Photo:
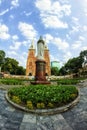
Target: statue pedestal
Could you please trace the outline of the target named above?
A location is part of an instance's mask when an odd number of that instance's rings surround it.
[[[46,72],[45,73],[46,68],[45,70],[46,62],[43,60],[39,60],[39,58],[36,62],[36,70],[35,81],[31,82],[31,84],[50,84],[50,82],[46,80],[46,74],[45,76]]]

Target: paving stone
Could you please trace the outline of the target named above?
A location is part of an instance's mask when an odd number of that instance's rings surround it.
[[[19,130],[37,130],[37,125],[32,123],[26,123],[22,122]]]
[[[0,90],[0,130],[87,130],[87,80],[80,84],[80,87],[78,86],[80,89],[80,100],[78,104],[71,109],[63,113],[59,114],[57,114],[49,116],[42,116],[31,114],[17,110],[10,105],[5,99],[4,94],[5,96],[6,91],[2,90]]]
[[[5,128],[1,128],[0,130],[8,130]]]
[[[47,120],[41,121],[43,122],[38,122],[38,126],[43,129],[43,128],[47,130],[53,130],[54,129],[52,120],[49,119],[47,122]]]
[[[65,118],[60,114],[55,114],[57,115],[54,115],[50,117],[53,121],[62,120]]]
[[[9,117],[10,120],[18,121],[21,122],[23,117],[23,113],[19,111],[16,111],[12,112],[12,113]]]
[[[54,121],[53,125],[54,123],[54,126],[55,130],[72,130],[72,129],[66,121],[65,119],[59,119],[55,121]]]
[[[0,114],[0,119],[1,121],[2,117]]]
[[[25,114],[23,118],[23,121],[21,122],[25,122],[36,123],[36,116],[35,116],[31,114]]]
[[[9,106],[8,106],[4,109],[7,111],[14,112],[15,110],[13,107]]]

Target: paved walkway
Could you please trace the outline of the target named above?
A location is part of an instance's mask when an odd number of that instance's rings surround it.
[[[68,111],[61,114],[59,114],[48,116],[39,116],[27,113],[25,113],[21,111],[15,109],[11,106],[7,102],[4,97],[4,94],[7,92],[4,90],[0,90],[0,130],[87,130],[87,79],[85,82],[80,84],[80,93],[81,97],[80,101],[75,107]]]

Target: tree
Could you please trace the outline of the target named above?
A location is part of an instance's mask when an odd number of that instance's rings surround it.
[[[64,65],[59,71],[59,75],[65,75],[67,73],[66,68]]]
[[[66,71],[72,73],[77,73],[82,66],[82,61],[80,57],[76,57],[74,58],[73,58],[69,60],[68,61],[65,65]]]
[[[74,73],[78,73],[80,71],[78,70],[82,68],[82,64],[84,61],[84,57],[86,56],[87,58],[87,50],[83,50],[85,51],[82,51],[78,57],[74,57],[74,58],[68,60],[66,64],[60,69],[59,73],[63,75],[66,74]]]
[[[80,54],[80,58],[83,64],[84,60],[84,56],[85,57],[87,58],[87,50],[83,50],[85,51],[81,51]]]
[[[21,66],[19,66],[19,62],[14,59],[7,57],[6,59],[5,57],[5,62],[2,67],[2,70],[8,73],[18,75],[24,75],[25,73],[25,69]]]
[[[2,67],[2,71],[10,73],[10,74],[23,75],[25,74],[25,69],[21,66],[19,66],[19,62],[17,60],[10,58],[9,57],[5,58],[5,52],[2,50],[0,50],[0,71]]]
[[[4,63],[5,56],[5,52],[2,50],[0,50],[0,71],[1,73],[1,68],[3,63]]]
[[[22,66],[18,66],[17,71],[17,75],[25,75],[25,70]]]
[[[80,57],[84,58],[84,56],[87,56],[87,50],[82,51],[80,53]]]
[[[2,67],[3,67],[3,70],[12,74],[16,74],[17,69],[18,67],[18,63],[19,65],[18,61],[17,61],[14,59],[7,57],[6,59],[5,57],[5,62]]]
[[[57,76],[59,71],[60,70],[56,67],[51,67],[51,75],[53,75]]]

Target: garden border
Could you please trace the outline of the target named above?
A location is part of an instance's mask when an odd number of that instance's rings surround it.
[[[80,98],[80,93],[79,95],[80,91],[78,88],[78,95],[76,99],[70,103],[64,106],[56,108],[50,109],[39,109],[31,110],[17,104],[11,101],[8,96],[8,91],[5,95],[5,97],[8,102],[17,109],[22,110],[22,111],[34,114],[41,115],[51,115],[61,113],[66,111],[73,107],[79,102]]]

